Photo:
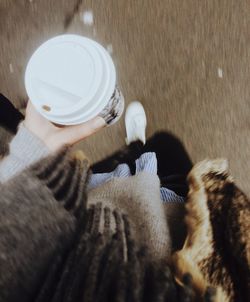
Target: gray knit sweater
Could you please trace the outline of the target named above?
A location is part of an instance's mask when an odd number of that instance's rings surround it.
[[[3,159],[0,163],[0,182],[5,182],[26,168],[33,163],[46,156],[49,155],[49,150],[41,140],[33,134],[21,123],[19,126],[19,129],[16,135],[10,143],[9,150],[9,155]]]
[[[75,227],[73,215],[55,201],[54,195],[49,192],[48,186],[44,186],[31,169],[26,168],[49,155],[49,151],[44,144],[21,124],[17,134],[10,143],[10,154],[4,158],[0,164],[1,195],[0,200],[0,231],[2,235],[0,239],[0,265],[8,274],[0,277],[0,293],[17,273],[21,271],[25,276],[29,276],[29,281],[35,282],[34,271],[39,271],[42,275],[42,269],[39,257],[49,262],[49,260],[59,247],[63,237],[70,241],[70,235]],[[147,242],[152,257],[168,259],[172,250],[171,235],[175,234],[174,239],[179,239],[184,236],[182,227],[184,211],[183,205],[179,203],[172,204],[168,203],[163,204],[160,197],[160,183],[157,176],[144,172],[128,178],[116,178],[88,192],[88,205],[100,203],[112,209],[118,209],[129,217],[137,240],[143,243]],[[55,171],[45,171],[48,179],[53,179]],[[87,167],[82,170],[82,181],[84,184],[87,174]],[[61,174],[69,173],[70,167],[62,167]],[[65,193],[65,198],[72,193],[72,188],[68,188],[69,192]],[[50,159],[42,159],[40,166],[44,164]],[[25,279],[20,287],[25,289]],[[2,299],[5,291],[2,291]],[[43,249],[40,248],[42,242]],[[31,266],[33,270],[29,271]]]

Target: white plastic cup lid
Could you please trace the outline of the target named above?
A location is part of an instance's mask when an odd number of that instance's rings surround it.
[[[25,74],[25,85],[28,96],[35,107],[43,116],[53,122],[66,125],[80,123],[84,122],[98,115],[107,104],[115,89],[116,81],[116,74],[113,62],[107,51],[98,43],[90,39],[76,35],[63,35],[50,39],[39,47],[32,56],[27,66]]]

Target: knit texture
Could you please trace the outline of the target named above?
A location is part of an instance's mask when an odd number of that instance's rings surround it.
[[[160,200],[159,179],[150,175],[137,175],[127,179],[113,179],[102,188],[97,188],[89,193],[89,211],[88,219],[82,214],[86,214],[86,185],[88,181],[87,165],[73,159],[65,148],[59,153],[46,158],[0,186],[1,191],[0,200],[0,301],[83,301],[75,298],[85,291],[84,298],[95,292],[94,282],[103,288],[97,292],[99,298],[88,301],[103,301],[103,293],[110,294],[114,284],[120,289],[125,279],[130,289],[135,289],[135,296],[143,276],[135,273],[145,266],[140,260],[144,254],[135,249],[135,244],[148,244],[150,259],[167,258],[170,249],[169,234],[167,227],[178,223],[179,209],[164,207]],[[186,243],[175,264],[179,284],[188,284],[196,290],[200,301],[228,301],[227,297],[236,297],[234,301],[247,301],[249,278],[249,240],[248,236],[249,222],[249,200],[237,188],[225,172],[217,169],[208,170],[206,162],[196,167],[189,177],[191,186],[187,208],[187,219],[189,231]],[[145,288],[151,283],[162,280],[162,284],[158,283],[149,301],[159,301],[154,297],[162,288],[167,291],[168,285],[157,272],[149,273],[152,278]],[[213,297],[223,294],[226,299],[212,300],[207,296],[208,292]],[[81,225],[86,224],[83,233],[78,236]],[[120,271],[128,274],[126,279],[121,278]],[[111,238],[107,246],[103,245],[105,238]],[[99,233],[103,231],[112,235],[107,237]],[[202,287],[202,293],[197,288],[197,280]],[[168,300],[177,301],[168,294]],[[117,206],[121,211],[111,210]],[[128,301],[141,301],[135,298]],[[139,210],[141,217],[136,217]],[[188,295],[183,295],[185,302]],[[122,267],[117,265],[122,261]],[[115,283],[120,278],[121,283]],[[213,288],[218,286],[218,292]],[[104,290],[108,285],[109,291]],[[133,231],[135,240],[131,236]],[[91,238],[90,233],[96,236]],[[235,271],[240,274],[231,274]],[[98,279],[101,273],[103,278]],[[125,270],[121,270],[128,264]]]
[[[130,219],[132,226],[136,233],[135,238],[141,242],[147,242],[152,255],[157,258],[169,257],[171,250],[171,241],[163,204],[161,200],[159,187],[160,187],[159,178],[155,175],[145,172],[126,178],[115,178],[104,184],[92,190],[88,193],[88,201],[89,205],[98,203],[99,202],[112,209],[119,208],[123,214],[127,214]]]
[[[9,148],[9,155],[4,158],[0,163],[0,182],[4,182],[8,180],[26,168],[30,165],[49,154],[49,150],[41,140],[33,134],[25,127],[23,123],[21,123],[17,133],[14,137],[10,143]]]
[[[129,216],[134,229],[136,232],[136,237],[140,242],[149,241],[150,251],[154,257],[159,258],[163,257],[168,258],[172,249],[169,229],[175,233],[175,224],[178,223],[179,230],[183,230],[181,226],[183,219],[183,211],[184,205],[180,205],[176,203],[172,206],[163,205],[160,195],[160,182],[158,176],[154,174],[146,172],[142,172],[137,175],[127,178],[115,178],[103,185],[90,191],[89,196],[89,205],[101,202],[104,207],[108,207],[113,210],[117,208]],[[39,159],[45,157],[49,152],[45,145],[21,123],[17,134],[10,143],[10,154],[0,163],[0,181],[6,181]],[[180,245],[179,236],[174,242],[173,247]],[[174,222],[170,227],[165,215],[169,215],[169,221]],[[66,173],[65,170],[63,167],[62,173]],[[167,211],[168,208],[176,210]],[[50,171],[48,172],[54,174]]]
[[[5,273],[0,275],[0,301],[17,301],[21,295],[23,301],[31,301],[37,295],[40,288],[56,255],[61,255],[62,251],[70,248],[77,225],[76,221],[84,222],[81,218],[86,206],[86,185],[88,177],[87,167],[70,158],[67,151],[61,151],[61,154],[48,157],[23,172],[2,185],[0,203],[1,207],[0,222],[0,248],[1,254],[0,261],[1,271]],[[121,215],[130,218],[138,244],[148,243],[149,253],[154,259],[165,258],[170,254],[171,249],[170,238],[164,211],[163,205],[160,199],[159,184],[159,178],[144,172],[139,175],[125,179],[115,179],[98,188],[92,190],[89,194],[88,206],[101,204],[107,219],[107,208],[111,214],[109,226],[111,234],[117,232],[117,224],[125,239],[125,229],[126,220],[118,219],[116,212],[111,210],[117,208],[121,209]],[[94,215],[92,224],[95,230],[97,224]],[[95,231],[102,232],[104,228],[104,224]],[[116,220],[125,221],[122,227]]]
[[[130,168],[126,163],[124,163],[117,166],[114,171],[107,173],[96,173],[91,176],[88,186],[90,189],[98,186],[116,177],[128,177],[132,176]],[[135,174],[138,174],[144,171],[150,174],[157,175],[157,160],[155,152],[148,152],[142,154],[139,158],[135,160]],[[161,197],[162,201],[167,202],[184,202],[184,198],[176,194],[175,192],[164,187],[160,188]]]
[[[44,278],[48,268],[52,264],[53,257],[60,251],[70,245],[75,227],[75,218],[68,212],[64,209],[63,205],[57,203],[51,191],[40,181],[29,172],[24,172],[1,187],[0,212],[0,232],[1,236],[0,243],[0,265],[1,269],[0,278],[0,301],[32,301],[31,297],[34,297]]]

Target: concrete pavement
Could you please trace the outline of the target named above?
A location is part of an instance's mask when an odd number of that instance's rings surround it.
[[[186,1],[176,0],[88,0],[84,1],[52,0],[0,0],[0,78],[1,92],[13,100],[18,107],[23,106],[26,98],[23,79],[26,64],[33,51],[44,41],[53,36],[64,33],[78,33],[95,39],[110,49],[117,68],[118,82],[124,94],[127,103],[134,99],[138,99],[144,104],[148,118],[148,136],[160,129],[170,130],[183,141],[194,162],[205,158],[224,157],[229,159],[231,171],[242,188],[250,194],[249,170],[250,166],[250,2],[229,0],[190,0]],[[81,146],[93,161],[101,159],[123,145],[125,133],[123,119],[121,122],[82,142]],[[92,11],[94,23],[90,26],[83,23],[82,14],[87,11]]]

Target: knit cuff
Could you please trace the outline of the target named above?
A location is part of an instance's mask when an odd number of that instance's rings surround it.
[[[0,163],[0,182],[5,182],[7,181],[25,169],[32,164],[46,156],[51,152],[49,150],[43,142],[25,127],[22,122],[19,127],[18,131],[16,135],[12,140],[9,147],[9,155],[4,158]]]
[[[25,127],[23,123],[22,122],[19,126],[18,132],[11,142],[10,145],[10,153],[21,160],[23,164],[27,166],[31,164],[48,155],[50,152],[46,145],[35,135]]]

